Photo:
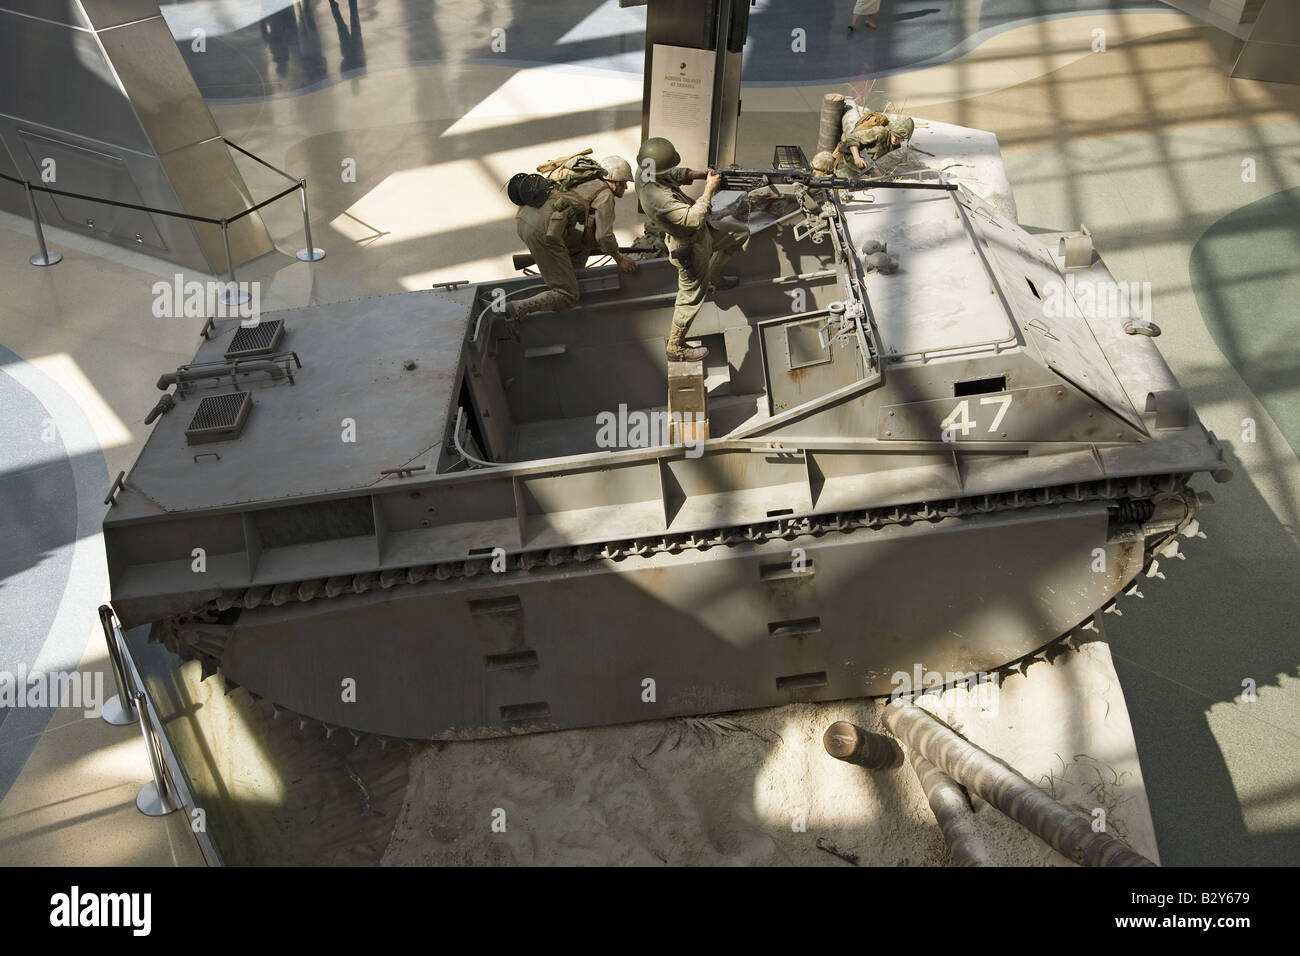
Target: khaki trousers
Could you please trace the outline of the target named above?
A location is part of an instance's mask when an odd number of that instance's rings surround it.
[[[585,264],[586,252],[575,253],[566,243],[564,238],[554,238],[523,220],[516,220],[518,234],[534,258],[538,270],[548,287],[545,291],[517,302],[517,314],[524,315],[540,311],[562,311],[573,307],[579,301],[580,293],[575,266],[575,258]]]
[[[666,237],[671,257],[678,270],[678,289],[672,321],[685,334],[696,317],[706,297],[710,285],[717,282],[726,263],[736,252],[743,248],[749,237],[748,233],[720,232],[709,225],[698,230],[695,240],[682,240],[672,236]]]

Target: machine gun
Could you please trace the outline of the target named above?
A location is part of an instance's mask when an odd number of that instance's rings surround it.
[[[721,190],[747,192],[767,186],[778,186],[798,184],[810,189],[825,188],[846,189],[861,188],[861,180],[815,174],[811,171],[796,171],[776,169],[745,169],[732,166],[713,170],[722,177]]]
[[[721,190],[744,193],[743,198],[725,208],[739,211],[721,213],[720,220],[724,226],[747,226],[751,233],[799,219],[794,228],[795,240],[800,241],[806,237],[819,244],[829,232],[831,220],[838,216],[836,204],[826,202],[828,190],[866,190],[880,187],[891,188],[954,190],[956,185],[944,181],[926,182],[880,178],[850,178],[819,174],[811,169],[801,148],[794,146],[776,146],[771,169],[748,169],[735,166],[711,169],[721,177]]]
[[[878,187],[953,190],[957,188],[954,184],[943,182],[919,182],[903,180],[850,178],[819,174],[812,170],[800,146],[775,146],[771,169],[748,169],[732,166],[711,169],[722,177],[721,190],[750,192],[769,185],[781,193],[780,186],[801,186],[808,190],[823,189],[861,190]]]
[[[722,176],[721,190],[747,192],[767,186],[774,187],[799,185],[808,188],[850,188],[850,181],[842,178],[815,174],[811,168],[801,147],[784,145],[774,147],[772,169],[744,169],[736,165],[709,168]],[[787,193],[791,190],[777,190]]]
[[[767,186],[778,187],[798,184],[808,189],[835,189],[858,190],[877,188],[901,188],[942,190],[951,191],[957,188],[955,184],[943,182],[919,182],[907,180],[864,178],[849,178],[817,174],[810,170],[770,169],[747,169],[732,166],[714,169],[722,178],[721,190],[743,191],[747,192]]]

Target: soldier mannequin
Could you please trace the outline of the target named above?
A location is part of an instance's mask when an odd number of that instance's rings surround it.
[[[860,178],[870,162],[877,160],[912,138],[915,126],[911,117],[899,116],[886,124],[860,125],[841,141],[834,154],[837,162],[834,174],[846,178]],[[867,153],[869,160],[861,154]]]
[[[539,311],[561,311],[574,307],[581,295],[575,270],[584,266],[594,243],[600,252],[610,256],[624,273],[637,271],[636,262],[620,252],[613,230],[615,199],[623,196],[632,177],[630,166],[621,157],[611,156],[600,161],[608,176],[588,181],[568,190],[556,190],[539,209],[521,204],[516,217],[518,234],[533,256],[537,268],[549,288],[529,298],[506,303],[506,317],[512,325],[528,314]]]
[[[637,155],[638,166],[637,195],[648,221],[665,233],[671,257],[678,270],[678,291],[666,352],[669,361],[699,361],[709,354],[705,347],[686,347],[685,337],[708,293],[720,288],[731,288],[739,282],[735,278],[722,276],[721,271],[727,260],[744,246],[749,234],[717,231],[708,221],[712,198],[721,186],[721,177],[713,171],[697,171],[679,166],[680,158],[672,143],[662,137],[653,137],[643,144]],[[682,186],[701,179],[705,180],[705,190],[697,201],[681,192]]]

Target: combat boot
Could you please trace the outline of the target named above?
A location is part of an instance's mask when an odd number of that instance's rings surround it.
[[[685,362],[702,361],[708,354],[708,349],[704,347],[690,347],[685,344],[685,328],[674,324],[667,342],[666,355],[670,361]]]

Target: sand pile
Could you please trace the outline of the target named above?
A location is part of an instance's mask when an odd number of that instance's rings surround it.
[[[700,865],[737,864],[850,865],[821,847],[832,845],[867,865],[943,865],[947,851],[911,767],[872,772],[827,756],[820,741],[827,725],[844,719],[883,733],[880,702],[863,700],[823,704],[800,704],[711,718],[692,718],[478,741],[433,744],[412,756],[407,794],[382,862],[389,865],[564,864]],[[930,709],[997,754],[1011,757],[1020,772],[1086,814],[1104,805],[1113,834],[1139,832],[1138,851],[1155,852],[1140,778],[1121,753],[1086,754],[1077,746],[1083,736],[1096,738],[1095,729],[1052,722],[1058,711],[1094,720],[1062,686],[1093,697],[1111,664],[1106,646],[1097,643],[1004,683],[993,715],[960,690],[924,700]],[[976,814],[991,857],[996,863],[1067,865],[1058,854],[984,804]],[[1121,698],[1113,730],[1132,742]],[[1054,697],[1054,705],[1035,700],[1044,693]]]

